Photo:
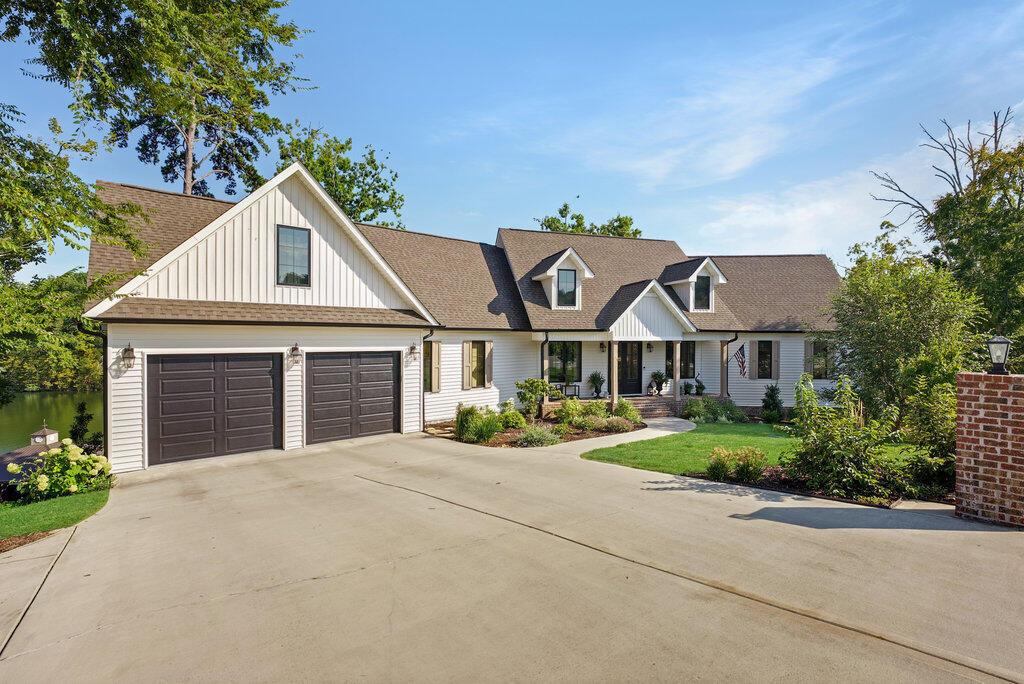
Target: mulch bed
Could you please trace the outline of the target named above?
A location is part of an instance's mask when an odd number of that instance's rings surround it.
[[[49,536],[53,531],[46,531],[44,532],[36,532],[25,535],[11,537],[0,540],[0,554],[39,540]]]
[[[524,430],[509,430],[497,434],[488,442],[480,445],[485,446],[503,448],[517,448],[515,442]],[[427,426],[426,431],[430,434],[444,438],[454,439],[454,421],[449,421],[441,423],[434,423]],[[568,442],[623,433],[618,433],[598,431],[586,431],[574,429],[562,438],[562,442]],[[550,420],[538,420],[536,424],[552,428],[558,422]],[[643,423],[634,424],[633,429],[625,432],[630,432],[648,427]]]

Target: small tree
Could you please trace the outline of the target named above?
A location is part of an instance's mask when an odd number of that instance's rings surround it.
[[[776,423],[781,421],[784,414],[784,406],[781,397],[780,389],[777,382],[767,386],[762,401],[762,405],[761,418],[768,423]]]
[[[71,426],[69,430],[69,436],[73,443],[80,445],[84,443],[87,435],[90,423],[93,417],[88,411],[86,402],[78,402],[76,408],[76,412]]]
[[[540,378],[528,378],[515,383],[517,390],[517,397],[526,416],[533,420],[537,417],[540,410],[540,406],[545,396],[558,400],[564,398],[556,386]]]

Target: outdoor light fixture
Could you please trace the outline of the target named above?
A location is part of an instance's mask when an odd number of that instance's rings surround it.
[[[653,353],[654,349],[653,343],[649,342],[646,344],[646,348],[648,353]]]
[[[606,345],[603,341],[599,343],[599,347],[601,353],[606,351]]]
[[[1010,340],[1000,334],[987,341],[987,345],[992,363],[992,367],[989,373],[992,374],[1003,375],[1008,374],[1005,366],[1008,356],[1008,352],[1011,344]]]
[[[301,351],[297,342],[289,349],[289,356],[292,361],[296,363],[300,362],[302,356]]]
[[[123,365],[127,369],[133,368],[135,361],[135,351],[129,341],[129,345],[121,350],[120,354]]]
[[[409,346],[408,350],[408,354],[410,358],[415,359],[417,355],[417,348],[415,344]]]

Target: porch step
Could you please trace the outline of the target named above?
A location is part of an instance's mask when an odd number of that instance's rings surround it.
[[[671,395],[652,396],[646,395],[644,396],[626,397],[629,401],[635,405],[643,418],[673,417],[678,416],[681,409],[681,402],[676,402]]]

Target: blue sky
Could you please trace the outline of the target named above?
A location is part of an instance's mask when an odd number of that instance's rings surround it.
[[[675,239],[690,254],[824,252],[843,264],[849,244],[874,237],[885,208],[868,196],[879,189],[869,170],[888,171],[923,196],[941,189],[928,168],[935,159],[920,147],[919,122],[935,128],[943,117],[958,126],[1024,100],[1024,3],[945,2],[813,3],[503,3],[317,3],[296,1],[285,14],[312,31],[299,42],[299,71],[318,88],[275,99],[272,110],[284,119],[298,119],[388,153],[407,203],[402,217],[408,228],[491,242],[498,226],[536,227],[534,221],[569,200],[591,220],[602,221],[617,213],[632,215],[647,237]],[[67,95],[58,87],[23,76],[17,64],[33,54],[27,45],[0,45],[0,92],[27,115],[27,130],[43,134],[48,116],[66,117]],[[129,150],[117,150],[77,166],[83,177],[166,187],[157,169],[140,163]],[[26,270],[21,277],[84,266],[87,254],[62,247],[42,267]],[[264,171],[271,172],[275,158],[264,159]]]

